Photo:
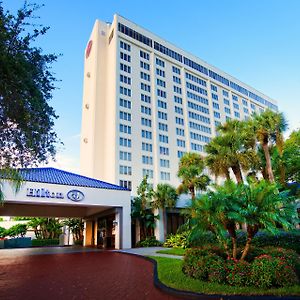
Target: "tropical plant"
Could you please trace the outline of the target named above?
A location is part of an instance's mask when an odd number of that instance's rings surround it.
[[[181,158],[179,163],[179,167],[177,175],[181,179],[181,183],[177,189],[178,194],[186,193],[190,192],[192,200],[194,200],[196,196],[196,190],[200,190],[205,191],[210,182],[210,178],[207,175],[203,174],[204,169],[205,165],[204,164],[204,160],[202,156],[196,153],[185,153]]]
[[[81,218],[69,218],[65,220],[64,219],[63,224],[66,226],[68,226],[72,233],[74,242],[81,241],[83,241],[84,222],[83,221]]]
[[[237,258],[237,246],[236,223],[242,223],[246,224],[247,230],[247,237],[245,245],[242,251],[242,255],[240,259],[244,260],[248,253],[253,239],[259,230],[263,228],[273,233],[279,232],[277,226],[281,226],[286,230],[291,229],[295,225],[297,218],[296,210],[293,202],[294,198],[290,196],[288,191],[279,192],[276,185],[263,180],[259,182],[250,182],[246,185],[241,184],[237,185],[232,182],[226,182],[224,186],[216,187],[215,191],[211,191],[195,200],[191,207],[191,213],[193,229],[191,234],[209,230],[216,236],[219,242],[224,248],[229,257]],[[232,251],[229,250],[229,244],[226,237],[228,235],[231,239]]]
[[[10,167],[0,168],[0,205],[2,204],[5,198],[4,191],[3,193],[4,182],[5,182],[9,183],[12,187],[15,193],[16,193],[20,190],[23,180],[23,179],[19,171],[20,170],[9,168]]]
[[[5,234],[6,236],[15,237],[24,237],[26,235],[27,229],[27,224],[17,224],[13,226],[6,230]]]
[[[280,156],[282,156],[283,142],[283,133],[287,127],[287,123],[282,113],[274,112],[270,110],[267,110],[261,113],[253,115],[253,119],[249,121],[255,133],[256,137],[262,148],[264,153],[266,164],[266,171],[267,179],[272,183],[275,181],[271,161],[270,151],[269,149],[272,142],[275,142]]]
[[[37,239],[54,239],[58,238],[61,233],[62,224],[59,220],[58,218],[32,218],[28,223],[28,227],[29,227],[33,228],[35,235]]]
[[[131,215],[134,221],[138,221],[140,228],[140,239],[143,240],[148,236],[152,236],[154,232],[156,218],[157,220],[159,216],[154,215],[152,210],[151,203],[154,193],[152,188],[148,182],[148,178],[149,177],[145,176],[140,184],[137,189],[137,196],[131,202]]]
[[[167,233],[167,220],[166,209],[169,208],[174,208],[176,204],[178,197],[178,196],[174,187],[168,184],[158,184],[155,191],[154,192],[154,200],[152,203],[152,207],[155,209],[161,209],[162,211],[161,219],[162,219],[164,227],[164,240],[165,240]]]

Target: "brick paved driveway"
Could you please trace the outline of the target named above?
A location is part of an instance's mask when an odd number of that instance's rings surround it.
[[[144,299],[158,300],[161,299],[176,299],[155,288],[153,284],[153,267],[151,263],[141,258],[131,255],[113,252],[88,252],[57,254],[29,255],[25,256],[1,255],[0,249],[0,299],[44,300],[51,299],[57,300],[62,299],[66,300],[71,299],[103,299],[107,300],[112,299],[116,300],[121,299],[139,300]]]

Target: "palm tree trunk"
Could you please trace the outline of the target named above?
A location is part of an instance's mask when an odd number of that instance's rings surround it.
[[[226,169],[225,172],[226,180],[230,180],[230,173],[228,169]]]
[[[252,240],[255,235],[258,231],[258,226],[256,225],[252,225],[254,226],[249,226],[247,227],[247,231],[248,235],[246,244],[244,248],[242,256],[240,260],[243,261],[247,255],[249,251]]]
[[[190,191],[192,200],[195,200],[195,190],[194,186],[192,187],[190,187],[189,190]]]
[[[232,256],[235,260],[236,259],[237,253],[237,238],[236,234],[235,223],[231,223],[227,224],[226,228],[231,238],[232,242]]]
[[[271,163],[271,159],[269,149],[268,144],[265,140],[262,145],[262,146],[264,153],[266,161],[266,170],[268,178],[268,180],[272,183],[274,183],[274,177]]]
[[[239,165],[233,165],[235,166],[231,166],[231,168],[236,178],[238,184],[242,184],[243,182],[242,174],[241,169]]]
[[[166,208],[162,208],[163,225],[164,229],[164,241],[166,240],[167,232],[167,217]]]

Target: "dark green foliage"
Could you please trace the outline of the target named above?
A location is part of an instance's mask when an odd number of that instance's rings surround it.
[[[62,223],[60,223],[59,219],[55,218],[32,218],[28,223],[28,227],[31,227],[34,231],[35,235],[37,239],[54,239],[58,238],[61,233]]]
[[[63,221],[63,224],[69,227],[69,228],[72,232],[74,243],[79,242],[77,243],[82,244],[83,240],[84,223],[82,219],[80,218],[70,218]]]
[[[52,97],[52,93],[55,88],[54,83],[56,81],[50,68],[52,63],[56,61],[57,56],[52,54],[43,54],[42,49],[36,46],[36,39],[46,33],[49,28],[41,26],[37,24],[31,24],[31,21],[35,20],[34,12],[40,7],[34,4],[30,5],[25,1],[24,6],[19,10],[15,16],[6,11],[3,7],[2,1],[0,4],[0,72],[1,76],[0,85],[0,167],[11,167],[35,165],[39,163],[47,160],[55,155],[55,145],[57,141],[56,133],[53,131],[54,121],[57,117],[53,109],[48,103]]]
[[[274,286],[276,287],[281,286],[292,286],[298,283],[298,279],[295,271],[293,267],[288,264],[283,258],[279,257],[273,257],[270,255],[261,255],[254,260],[251,266],[251,271],[250,284],[259,287],[268,288]]]
[[[6,229],[2,227],[0,227],[0,238],[4,238],[6,235]]]
[[[155,236],[149,236],[145,239],[140,241],[136,244],[136,247],[153,247],[160,246],[163,244],[160,241],[156,240]]]
[[[27,224],[16,224],[5,231],[5,236],[14,237],[24,237],[26,235],[27,229]]]
[[[205,247],[188,249],[185,251],[182,269],[183,273],[189,276],[200,280],[226,284],[234,286],[255,286],[264,288],[294,286],[299,282],[297,272],[299,272],[300,258],[298,254],[292,250],[288,250],[280,248],[271,247],[256,249],[252,252],[259,255],[252,260],[246,261],[226,258],[226,255],[223,250],[217,247]]]
[[[59,245],[59,239],[33,239],[32,242],[32,246],[38,247],[49,246],[54,246]]]
[[[251,264],[245,261],[237,261],[232,259],[228,259],[226,263],[225,270],[226,268],[226,281],[229,285],[238,286],[245,286],[249,285],[249,279],[251,272]]]

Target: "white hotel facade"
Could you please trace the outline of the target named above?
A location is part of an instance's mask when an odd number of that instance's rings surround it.
[[[180,157],[186,152],[191,151],[204,154],[204,147],[216,133],[216,126],[230,118],[234,118],[242,120],[250,116],[253,111],[258,112],[267,108],[277,110],[276,101],[198,58],[188,53],[118,15],[115,15],[112,24],[96,20],[85,54],[84,81],[81,145],[81,173],[85,175],[124,186],[132,190],[133,196],[142,178],[147,174],[152,185],[164,182],[178,187],[179,180],[176,176]]]

